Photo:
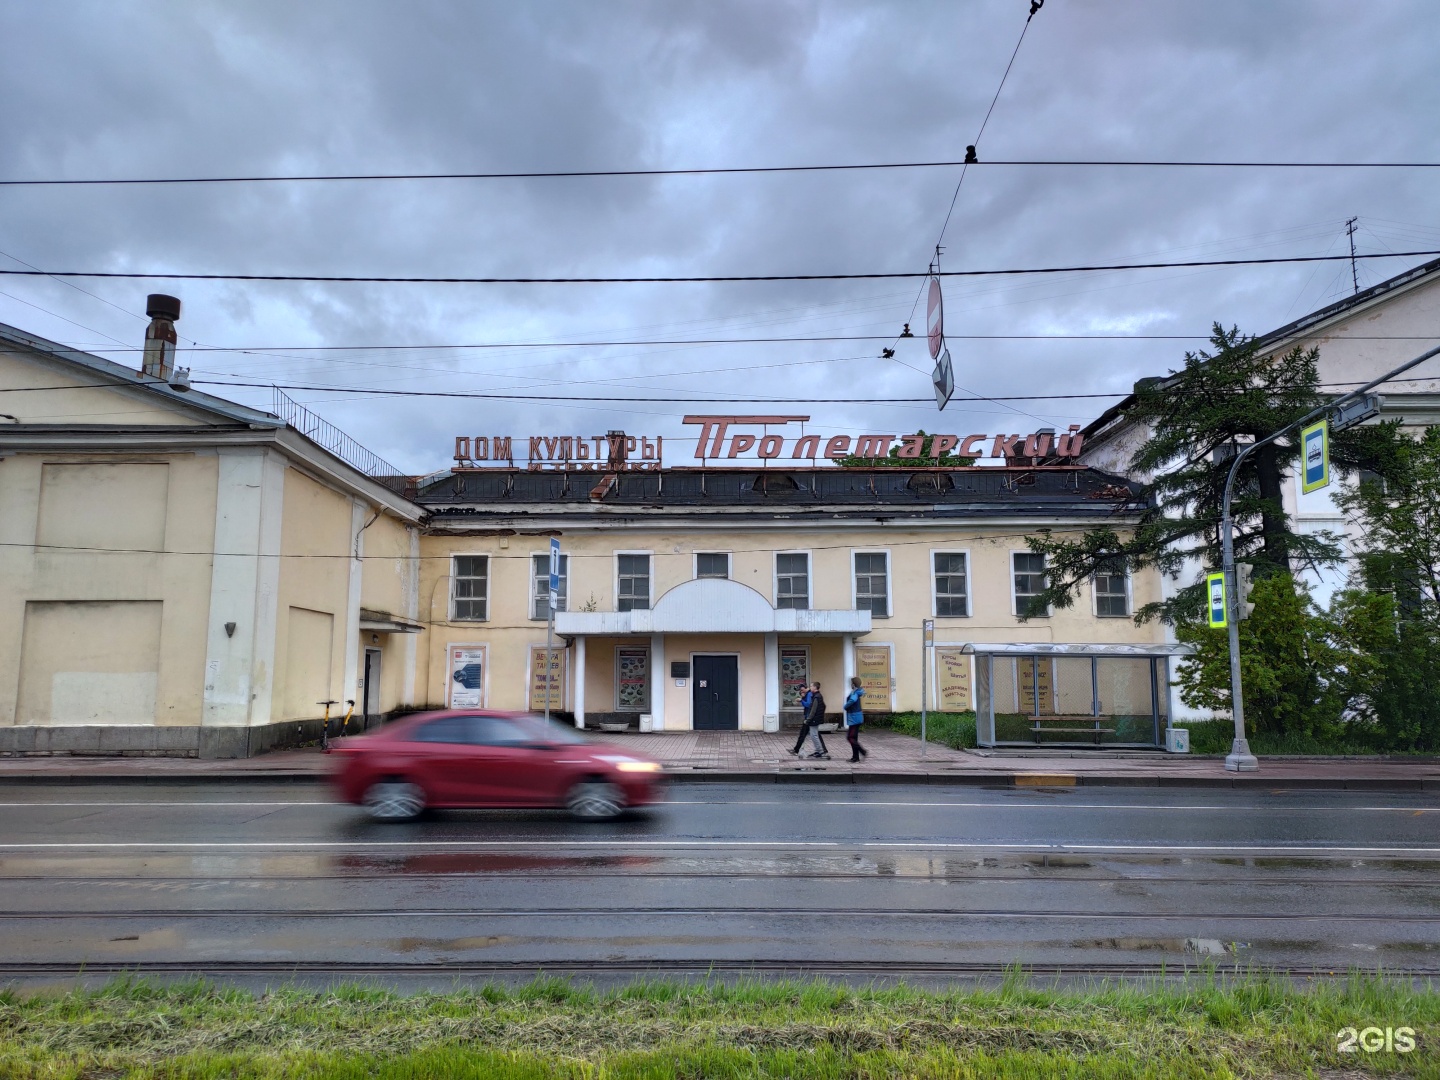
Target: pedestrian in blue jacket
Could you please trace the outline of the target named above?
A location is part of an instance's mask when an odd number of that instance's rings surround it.
[[[860,679],[857,675],[851,679],[851,689],[844,702],[843,708],[847,739],[852,749],[851,763],[855,763],[868,756],[868,751],[863,748],[859,741],[859,732],[864,720],[861,702],[864,696],[864,691]]]

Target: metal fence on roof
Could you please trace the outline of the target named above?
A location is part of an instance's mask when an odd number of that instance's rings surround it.
[[[411,480],[397,467],[367,449],[339,428],[315,414],[277,388],[273,388],[274,398],[273,413],[295,430],[325,450],[377,482],[403,495],[411,485]]]

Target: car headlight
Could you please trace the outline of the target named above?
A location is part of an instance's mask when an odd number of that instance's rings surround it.
[[[661,772],[662,766],[657,763],[634,760],[615,762],[616,771],[634,773],[652,773]]]

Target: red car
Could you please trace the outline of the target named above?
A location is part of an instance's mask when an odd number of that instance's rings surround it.
[[[487,808],[552,807],[568,809],[577,819],[613,819],[626,809],[652,804],[663,798],[663,768],[657,761],[590,740],[569,726],[533,715],[467,710],[414,714],[367,735],[335,740],[331,752],[336,762],[331,776],[345,802],[364,805],[373,818],[388,821],[409,820],[428,808]]]

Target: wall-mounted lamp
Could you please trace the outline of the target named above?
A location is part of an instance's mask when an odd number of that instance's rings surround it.
[[[224,623],[224,628],[228,637],[233,637],[237,624],[233,621]]]

